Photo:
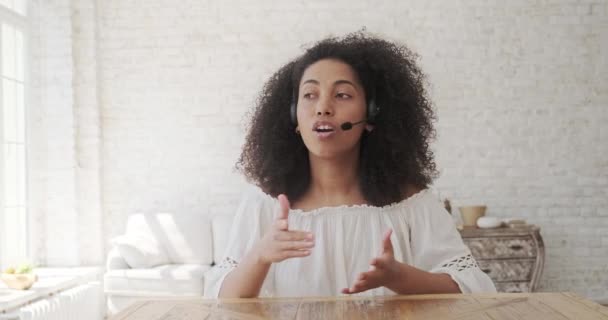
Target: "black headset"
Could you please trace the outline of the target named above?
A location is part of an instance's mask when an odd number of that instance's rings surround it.
[[[377,116],[380,111],[380,107],[376,104],[375,99],[375,93],[373,93],[367,104],[367,108],[366,121],[369,124],[374,124]],[[292,101],[290,107],[290,117],[292,124],[297,125],[297,99],[295,89],[292,95]]]

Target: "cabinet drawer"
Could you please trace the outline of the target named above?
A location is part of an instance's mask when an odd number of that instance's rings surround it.
[[[535,264],[535,260],[531,259],[513,260],[477,260],[478,264],[481,270],[485,272],[494,282],[501,281],[527,281],[531,280]]]
[[[463,241],[469,248],[476,259],[514,258],[534,258],[537,254],[537,249],[533,239],[530,237],[506,238],[501,238],[489,237],[487,238],[464,238]]]
[[[495,285],[498,292],[511,293],[531,292],[530,291],[530,282],[495,282]]]

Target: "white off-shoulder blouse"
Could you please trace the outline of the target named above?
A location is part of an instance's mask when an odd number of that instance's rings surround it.
[[[382,237],[389,228],[394,229],[391,238],[396,260],[429,272],[449,274],[463,293],[496,292],[493,282],[478,266],[470,251],[464,244],[449,213],[444,208],[439,198],[427,188],[402,201],[383,207],[360,205],[325,207],[309,211],[291,209],[288,218],[289,229],[313,232],[315,239],[315,246],[308,257],[288,259],[272,265],[262,286],[260,297],[311,296],[342,296],[341,289],[352,287],[359,273],[369,270],[371,260],[380,254],[382,246]],[[278,200],[269,196],[256,187],[251,187],[245,194],[238,208],[230,234],[224,258],[205,275],[204,296],[214,298],[218,297],[223,281],[255,243],[271,227],[280,209]],[[396,294],[385,287],[364,291],[357,294],[370,296]]]

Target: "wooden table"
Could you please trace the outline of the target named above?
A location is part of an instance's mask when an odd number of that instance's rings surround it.
[[[315,298],[285,298],[209,300],[189,298],[185,299],[166,299],[138,302],[111,318],[113,320],[163,320],[194,319],[199,320],[224,319],[244,320],[263,319],[418,319],[465,319],[520,320],[524,319],[537,320],[549,319],[553,320],[566,319],[584,320],[589,319],[608,319],[608,308],[568,293],[500,293],[467,295],[457,294],[377,297],[373,298],[351,297]]]

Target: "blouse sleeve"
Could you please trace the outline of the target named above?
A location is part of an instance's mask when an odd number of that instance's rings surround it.
[[[205,274],[204,287],[204,296],[208,298],[217,298],[224,280],[229,273],[236,268],[241,260],[249,251],[253,246],[257,240],[261,238],[272,222],[272,218],[274,213],[274,207],[271,198],[255,187],[251,187],[244,195],[239,205],[229,232],[228,241],[223,259],[213,267]],[[273,268],[272,266],[260,290],[260,296],[272,296],[274,291],[274,283],[272,274]]]
[[[489,276],[482,271],[458,232],[451,216],[438,200],[432,201],[414,211],[410,233],[411,237],[412,256],[415,267],[434,273],[446,273],[457,283],[462,293],[496,292],[495,286]]]

